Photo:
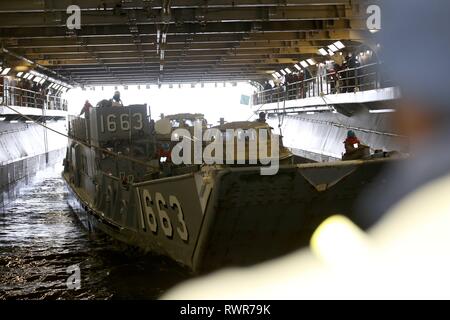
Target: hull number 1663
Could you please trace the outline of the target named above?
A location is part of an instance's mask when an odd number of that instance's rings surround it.
[[[181,240],[187,242],[189,237],[188,229],[185,220],[182,208],[180,203],[176,196],[170,195],[167,202],[161,193],[156,192],[153,197],[147,189],[143,189],[142,192],[138,190],[138,194],[141,205],[141,211],[143,215],[143,222],[148,229],[155,234],[157,234],[159,226],[166,237],[172,239],[175,232]],[[172,220],[166,210],[170,210],[169,209],[176,212],[176,218]]]

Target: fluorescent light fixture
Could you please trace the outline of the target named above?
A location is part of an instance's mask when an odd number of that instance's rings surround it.
[[[301,67],[297,64],[295,64],[294,67],[299,71],[301,71]]]
[[[18,120],[11,120],[10,122],[11,124],[15,124],[19,122]]]
[[[274,73],[272,74],[273,78],[278,79],[279,77],[275,74],[277,73]]]
[[[28,120],[26,120],[25,123],[30,124],[34,123],[34,121]]]
[[[1,73],[1,75],[5,76],[6,75],[11,71],[11,68],[5,68]]]
[[[42,78],[36,76],[33,80],[34,82],[39,83],[40,82]]]
[[[316,64],[316,61],[315,60],[311,58],[312,59],[308,59],[306,60],[308,64],[312,66]]]
[[[288,68],[283,69],[285,70],[287,74],[291,74],[293,72]]]
[[[300,63],[302,67],[307,68],[309,66],[307,62],[305,61],[301,61]]]
[[[319,53],[324,56],[328,55],[328,53],[324,48],[320,48],[322,49],[319,49]]]
[[[0,121],[3,121],[7,118],[4,117],[0,117]]]
[[[384,113],[392,113],[397,111],[394,109],[379,109],[377,110],[369,110],[369,112],[373,114]]]
[[[281,78],[282,76],[279,72],[275,72],[275,76],[276,74],[278,78]]]
[[[334,56],[335,54],[333,51],[329,50],[328,49],[328,53],[330,56]]]
[[[24,72],[18,72],[16,76],[20,78],[22,77],[23,73]]]
[[[336,52],[340,50],[333,44],[329,45],[328,47],[331,51]]]
[[[285,70],[280,70],[280,71],[282,75],[286,75],[287,73],[286,74]]]
[[[333,45],[339,49],[340,50],[346,47],[345,46],[341,41],[336,41]]]

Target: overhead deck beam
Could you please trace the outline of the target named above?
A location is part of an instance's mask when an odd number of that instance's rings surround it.
[[[369,34],[364,18],[365,10],[358,0],[175,0],[167,1],[130,0],[124,1],[100,0],[21,0],[0,2],[0,42],[3,47],[11,49],[20,54],[79,83],[90,84],[140,82],[189,81],[189,76],[195,81],[222,81],[226,79],[254,80],[258,81],[270,78],[272,72],[292,65],[303,59],[314,57],[320,61],[318,50],[337,40],[343,41],[348,49],[358,47]],[[66,8],[76,2],[82,10],[82,30],[69,30],[66,26],[67,15]],[[162,14],[164,5],[168,14]]]

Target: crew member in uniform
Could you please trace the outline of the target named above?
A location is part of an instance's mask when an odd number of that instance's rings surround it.
[[[115,91],[113,98],[111,100],[112,106],[115,107],[122,107],[123,105],[123,103],[121,99],[121,96],[119,91]]]

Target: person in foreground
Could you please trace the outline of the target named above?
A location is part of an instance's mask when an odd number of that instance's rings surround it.
[[[357,221],[360,226],[371,227],[367,235],[343,216],[334,216],[323,223],[313,235],[309,249],[296,252],[288,256],[249,268],[222,271],[203,278],[182,284],[166,294],[162,299],[450,299],[450,252],[447,247],[450,242],[450,179],[450,92],[447,87],[449,81],[446,70],[450,70],[450,43],[442,33],[450,31],[450,20],[446,17],[450,9],[450,3],[446,1],[397,0],[384,2],[382,8],[382,29],[379,33],[386,68],[401,89],[403,98],[398,107],[397,124],[411,139],[411,159],[391,167],[383,174],[394,176],[395,185],[367,191],[357,208],[362,221]]]

